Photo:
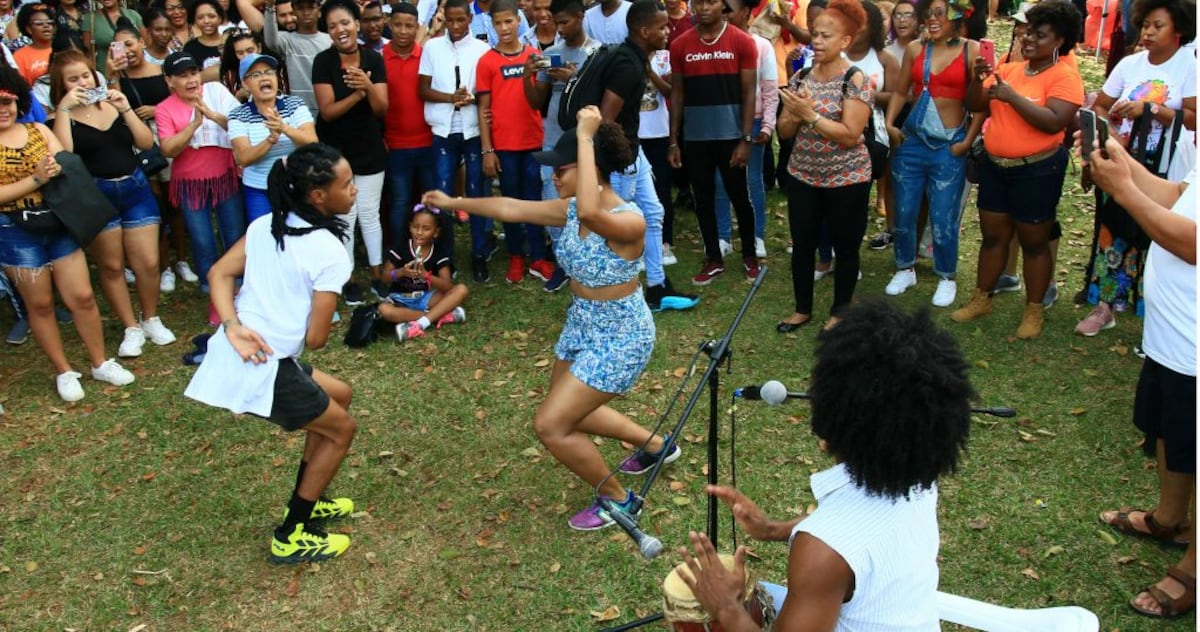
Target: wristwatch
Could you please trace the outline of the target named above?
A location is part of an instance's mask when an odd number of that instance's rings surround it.
[[[754,139],[751,135],[745,135],[740,139],[744,142],[748,143],[752,143]]]

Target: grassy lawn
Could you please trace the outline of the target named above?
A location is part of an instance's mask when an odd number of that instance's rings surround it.
[[[672,553],[646,563],[619,530],[580,535],[567,529],[565,518],[588,502],[590,493],[536,443],[530,420],[547,387],[552,350],[569,297],[546,294],[531,280],[514,287],[500,282],[471,287],[467,322],[401,345],[388,338],[358,352],[340,345],[344,324],[335,329],[336,344],[305,357],[354,386],[359,436],[331,491],[355,498],[360,513],[335,527],[355,541],[344,558],[311,567],[277,568],[267,562],[268,540],[291,490],[301,440],[261,421],[206,408],[181,396],[193,370],[179,363],[187,342],[154,349],[125,365],[139,375],[136,384],[120,389],[85,380],[87,399],[68,407],[55,397],[50,367],[33,342],[0,352],[0,401],[7,410],[0,427],[0,630],[588,630],[658,611],[661,580],[678,560]],[[942,590],[1026,609],[1075,603],[1098,613],[1105,630],[1167,628],[1134,615],[1125,603],[1139,588],[1157,580],[1182,552],[1114,534],[1096,520],[1100,509],[1154,504],[1157,479],[1130,421],[1142,322],[1121,314],[1118,327],[1088,340],[1071,334],[1086,310],[1069,303],[1080,284],[1092,225],[1091,197],[1080,192],[1072,169],[1060,211],[1065,234],[1055,276],[1064,290],[1039,341],[1014,340],[1024,296],[1001,295],[992,316],[967,325],[954,324],[941,309],[936,316],[957,336],[974,367],[972,377],[984,405],[1016,407],[1016,419],[977,418],[963,468],[941,485]],[[738,485],[774,516],[811,510],[808,475],[831,464],[806,428],[803,401],[776,407],[744,402],[737,407]],[[784,198],[770,195],[767,280],[733,341],[733,370],[722,376],[724,403],[732,387],[776,379],[799,391],[807,384],[815,326],[781,337],[773,324],[792,310]],[[749,287],[732,271],[702,290],[703,303],[691,312],[656,315],[659,336],[653,359],[635,389],[615,405],[648,426],[664,412],[698,343],[722,333]],[[684,543],[688,529],[704,529],[704,399],[684,430],[684,453],[652,491],[642,525],[671,548]],[[184,340],[206,330],[205,300],[190,286],[164,298],[164,320]],[[693,216],[684,211],[677,221],[679,264],[667,270],[681,288],[699,268],[700,246]],[[890,253],[864,250],[859,296],[880,296],[893,271]],[[966,299],[974,280],[978,233],[973,205],[964,218],[959,299]],[[784,578],[785,546],[757,545],[752,569],[758,578]],[[927,305],[933,289],[931,261],[919,262],[920,285],[895,300],[912,309]],[[818,317],[831,303],[832,282],[817,283]],[[86,362],[75,332],[63,330],[73,362]],[[600,447],[614,465],[626,450],[610,440]],[[110,317],[105,326],[109,349],[119,341],[119,324]],[[1090,60],[1081,60],[1093,90],[1101,80]],[[722,445],[729,446],[729,419],[725,412]],[[728,453],[724,450],[721,474],[728,478]],[[1177,629],[1195,628],[1191,615]],[[0,328],[12,325],[5,309]]]

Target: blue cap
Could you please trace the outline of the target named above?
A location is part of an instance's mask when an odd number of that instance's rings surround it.
[[[250,68],[255,64],[260,62],[265,63],[273,69],[278,70],[279,65],[277,60],[272,56],[259,54],[250,54],[243,58],[239,65],[239,81],[243,81]]]

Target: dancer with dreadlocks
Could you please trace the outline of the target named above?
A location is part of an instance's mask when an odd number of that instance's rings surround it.
[[[208,276],[212,301],[223,323],[208,343],[207,354],[184,394],[209,405],[263,417],[289,431],[304,430],[307,434],[292,496],[271,543],[271,561],[278,564],[317,561],[341,555],[351,544],[347,535],[325,533],[312,523],[350,515],[354,505],[349,498],[328,498],[324,493],[346,454],[355,433],[355,423],[347,411],[352,396],[349,385],[298,360],[304,348],[319,349],[325,345],[340,292],[353,268],[341,242],[348,227],[339,216],[349,213],[357,193],[349,163],[334,148],[319,143],[303,146],[284,160],[277,161],[269,174],[267,195],[273,212],[252,222],[244,236],[213,266]],[[235,300],[235,280],[242,276],[243,284]]]

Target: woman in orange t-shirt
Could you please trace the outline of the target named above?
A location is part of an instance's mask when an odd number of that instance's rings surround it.
[[[971,110],[987,112],[991,119],[983,141],[988,154],[980,169],[978,204],[983,243],[980,251],[976,288],[970,301],[950,315],[955,322],[968,322],[992,312],[991,295],[1007,260],[1008,246],[1015,231],[1022,249],[1027,302],[1016,337],[1029,340],[1040,335],[1043,324],[1043,299],[1053,273],[1049,242],[1068,162],[1067,150],[1062,145],[1063,132],[1074,117],[1085,96],[1079,72],[1059,60],[1074,47],[1079,31],[1079,12],[1066,0],[1045,0],[1027,12],[1028,26],[1020,45],[1024,62],[1003,64],[993,73],[980,58],[966,97]]]

